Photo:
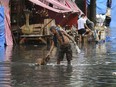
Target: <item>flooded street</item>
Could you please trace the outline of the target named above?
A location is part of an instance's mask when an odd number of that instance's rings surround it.
[[[66,59],[59,65],[56,64],[56,58],[52,58],[47,65],[39,66],[34,66],[34,62],[35,63],[37,59],[45,57],[47,53],[49,48],[47,46],[43,45],[27,45],[13,46],[15,47],[8,46],[5,48],[0,47],[0,87],[116,87],[116,41],[112,41],[114,42],[98,43],[100,44],[91,43],[87,44],[79,45],[81,49],[81,53],[79,54],[78,55],[75,51],[75,47],[73,45],[73,58],[72,63],[71,65],[67,65],[67,63]]]
[[[0,87],[116,87],[116,16],[115,18],[116,10],[116,0],[0,0]],[[54,49],[54,52],[50,55],[52,48],[50,51],[50,44],[52,41],[52,45],[60,47],[60,49]],[[58,61],[57,60],[58,53],[55,55],[56,50],[60,51],[59,55],[60,57]],[[67,54],[62,62],[61,60],[65,52]],[[81,51],[81,52],[77,54],[78,45]],[[69,39],[74,43],[69,44]],[[84,41],[86,43],[80,43]],[[70,59],[72,60],[70,65]],[[70,34],[72,38],[69,37]],[[73,53],[73,58],[71,58]],[[67,55],[67,60],[65,59]],[[66,63],[68,59],[68,64]],[[72,47],[72,50],[69,48]],[[113,28],[111,28],[111,24]],[[56,64],[61,63],[62,64]]]

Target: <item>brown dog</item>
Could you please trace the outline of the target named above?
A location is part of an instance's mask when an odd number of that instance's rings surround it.
[[[37,59],[37,61],[36,65],[46,65],[49,60],[50,60],[50,56],[46,56],[48,57],[42,58]]]

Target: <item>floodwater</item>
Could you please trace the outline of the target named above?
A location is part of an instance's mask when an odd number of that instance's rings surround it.
[[[30,45],[10,46],[5,47],[7,48],[0,47],[0,87],[116,87],[116,41],[114,40],[113,42],[111,41],[103,43],[102,42],[97,44],[93,43],[83,44],[79,45],[80,49],[81,49],[81,53],[76,53],[75,48],[76,47],[72,46],[73,52],[73,58],[72,63],[71,65],[67,65],[66,59],[59,65],[56,64],[56,58],[52,57],[48,64],[46,65],[38,66],[34,66],[34,62],[35,63],[37,59],[45,57],[47,53],[49,48],[47,46],[43,45]]]

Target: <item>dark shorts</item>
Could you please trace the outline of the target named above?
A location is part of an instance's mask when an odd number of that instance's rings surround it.
[[[86,31],[83,27],[83,29],[78,30],[78,34],[82,34],[81,35],[87,32]]]
[[[64,57],[64,54],[66,54],[67,61],[73,60],[72,59],[72,52],[71,45],[69,44],[65,45],[61,45],[59,51],[57,60],[59,61],[63,61]]]

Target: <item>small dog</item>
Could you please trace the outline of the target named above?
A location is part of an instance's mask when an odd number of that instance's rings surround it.
[[[50,56],[46,56],[48,57],[42,58],[37,59],[37,61],[36,65],[46,65],[49,60],[50,60]]]

